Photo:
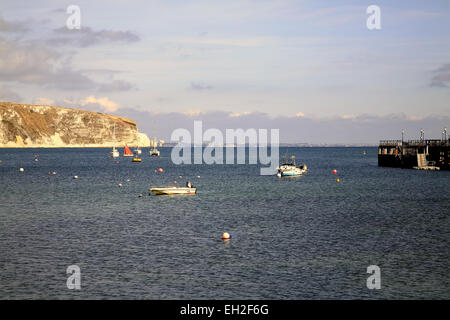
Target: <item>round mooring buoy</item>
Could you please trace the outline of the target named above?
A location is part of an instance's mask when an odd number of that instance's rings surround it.
[[[76,174],[74,177],[73,175],[73,179],[78,179],[78,176]]]
[[[159,168],[158,171],[160,173],[162,173],[164,170],[161,168]]]
[[[332,172],[333,174],[337,174],[337,170],[335,168]]]
[[[123,186],[120,182],[118,185],[119,189],[120,188]]]
[[[336,182],[340,182],[340,181],[339,177],[337,180],[336,178]]]
[[[25,169],[21,168],[20,167],[19,172],[24,172],[24,170]]]
[[[227,232],[226,232],[222,234],[222,238],[223,240],[227,240],[231,239],[231,235]]]

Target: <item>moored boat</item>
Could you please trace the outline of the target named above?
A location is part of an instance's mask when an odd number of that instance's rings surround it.
[[[115,135],[115,122],[114,124],[113,139],[114,139],[113,148],[109,155],[111,156],[109,157],[116,158],[120,156],[120,154],[118,150],[117,150],[115,146],[116,142]]]
[[[283,162],[281,166],[277,168],[277,175],[278,177],[289,176],[297,176],[301,175],[307,171],[307,166],[304,164],[300,166],[296,165],[295,158],[295,156],[291,156],[290,160],[283,160]]]
[[[127,145],[125,145],[125,147],[123,155],[125,157],[129,157],[133,156],[133,154]]]
[[[180,187],[171,186],[167,187],[153,187],[148,190],[152,192],[156,195],[174,195],[191,194],[195,194],[196,192],[196,188],[194,187]]]

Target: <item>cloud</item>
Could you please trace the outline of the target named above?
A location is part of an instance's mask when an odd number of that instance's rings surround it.
[[[203,132],[210,128],[218,128],[224,135],[226,129],[248,129],[252,128],[259,129],[280,129],[280,139],[281,143],[344,144],[377,144],[380,139],[395,139],[401,137],[401,129],[406,129],[410,140],[419,136],[419,130],[423,127],[428,137],[440,138],[442,127],[449,127],[450,117],[446,116],[425,116],[421,118],[401,113],[381,115],[367,114],[359,114],[349,119],[344,119],[338,115],[317,118],[305,116],[301,117],[283,116],[272,117],[265,113],[259,112],[249,112],[244,116],[230,116],[237,113],[225,111],[207,111],[196,110],[199,112],[187,111],[183,112],[157,113],[128,108],[119,108],[115,114],[135,120],[138,124],[140,131],[153,135],[155,128],[155,123],[164,123],[164,126],[158,126],[156,133],[158,137],[169,141],[172,131],[178,128],[184,128],[193,133],[193,120],[201,120],[203,124]]]
[[[44,105],[55,105],[55,100],[49,98],[43,97],[38,97],[34,99],[33,100],[33,104]]]
[[[17,102],[21,101],[22,99],[22,97],[15,92],[4,86],[2,87],[0,87],[0,101]]]
[[[209,85],[202,83],[192,82],[190,86],[191,89],[194,90],[209,90],[213,89],[213,87]]]
[[[198,109],[192,109],[182,112],[183,115],[186,115],[190,117],[197,116],[201,115],[205,113],[205,111]]]
[[[28,84],[36,84],[41,86],[52,87],[63,89],[88,89],[93,87],[93,81],[79,72],[71,69],[68,59],[57,52],[34,42],[29,41],[21,42],[12,41],[0,38],[0,81],[17,82]]]
[[[131,90],[135,87],[130,83],[126,81],[120,80],[113,80],[113,81],[109,83],[105,83],[101,84],[98,90],[98,91],[103,92],[110,92],[127,91]]]
[[[227,116],[231,117],[240,117],[248,115],[252,114],[250,113],[252,112],[243,111],[245,112],[240,112],[232,113]]]
[[[434,75],[431,80],[430,86],[435,87],[448,87],[450,84],[450,63],[449,63],[442,66],[438,69],[434,71]]]
[[[46,40],[49,44],[58,46],[69,45],[73,45],[81,47],[87,47],[103,43],[119,42],[120,43],[130,43],[139,41],[141,37],[130,31],[122,31],[102,30],[96,31],[88,27],[83,27],[80,29],[71,30],[65,27],[54,29],[54,33],[56,36]]]
[[[11,22],[4,20],[2,16],[0,16],[0,32],[9,32],[13,33],[20,32],[24,32],[28,30],[24,25],[22,22]]]
[[[104,112],[116,112],[120,107],[121,106],[117,103],[108,99],[107,97],[96,98],[95,96],[89,96],[79,102],[80,105],[84,107],[89,107],[93,109],[99,109]]]
[[[0,81],[9,82],[16,82],[37,85],[46,88],[53,88],[65,90],[76,90],[80,91],[87,90],[96,90],[100,92],[107,92],[128,91],[135,88],[131,83],[121,80],[114,80],[111,70],[106,70],[107,77],[110,81],[104,82],[96,81],[89,77],[92,71],[74,70],[71,64],[71,56],[63,54],[57,51],[32,41],[16,41],[0,38]]]

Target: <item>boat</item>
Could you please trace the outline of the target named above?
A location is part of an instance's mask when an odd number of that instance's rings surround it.
[[[150,156],[160,156],[160,151],[155,148],[151,149],[149,152]]]
[[[150,156],[160,156],[160,151],[156,148],[157,146],[157,142],[156,138],[155,138],[152,143],[153,148],[149,151]]]
[[[291,156],[289,160],[285,158],[287,160],[283,160],[283,162],[281,166],[277,168],[277,175],[278,177],[289,176],[297,176],[301,175],[307,171],[307,166],[304,164],[300,166],[296,165],[295,158],[295,156]]]
[[[153,187],[148,190],[152,192],[156,195],[176,195],[191,194],[195,194],[197,189],[194,187],[180,187],[171,186],[167,187]]]
[[[134,154],[137,155],[141,155],[142,153],[142,151],[139,146],[139,141],[137,133],[136,136],[136,147],[133,151]]]
[[[125,147],[124,151],[123,156],[128,157],[134,156],[133,155],[133,154],[127,145],[125,145]]]
[[[115,146],[116,142],[115,135],[115,122],[114,124],[113,139],[114,139],[113,148],[111,152],[110,153],[110,157],[115,158],[119,157],[120,155],[119,151],[117,150]]]

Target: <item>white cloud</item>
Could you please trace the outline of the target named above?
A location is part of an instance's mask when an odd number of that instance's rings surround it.
[[[247,115],[250,115],[251,113],[252,112],[245,111],[243,112],[238,112],[229,114],[229,117],[233,118],[234,117],[239,117]]]
[[[40,97],[33,99],[33,101],[34,104],[45,105],[55,105],[55,100],[50,99],[45,97]]]
[[[188,110],[181,113],[188,116],[198,116],[205,113],[204,110],[198,109],[192,109]]]
[[[121,106],[117,103],[108,99],[107,97],[96,98],[95,96],[89,96],[84,99],[80,101],[80,105],[83,106],[96,106],[106,112],[113,112],[117,111],[120,107]]]

